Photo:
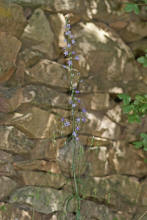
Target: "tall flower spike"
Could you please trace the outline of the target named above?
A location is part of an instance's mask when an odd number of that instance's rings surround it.
[[[76,140],[78,140],[80,139],[76,136],[78,135],[77,133],[80,129],[80,122],[85,122],[85,118],[83,116],[82,118],[78,117],[75,120],[75,114],[77,106],[78,108],[78,103],[80,103],[80,99],[76,97],[75,98],[75,94],[79,94],[81,92],[74,86],[73,81],[75,76],[76,77],[80,75],[80,73],[78,72],[74,74],[73,71],[72,64],[73,66],[73,60],[79,60],[79,56],[73,56],[76,54],[75,51],[72,51],[72,47],[76,42],[73,35],[72,36],[71,30],[71,26],[68,17],[66,17],[65,35],[65,41],[67,46],[64,49],[64,54],[67,59],[67,65],[63,65],[64,68],[67,69],[71,77],[71,83],[70,88],[72,91],[71,95],[71,99],[69,101],[70,105],[71,103],[72,111],[72,117],[75,122],[75,124],[73,121],[73,130],[72,134],[74,138],[75,137]],[[65,122],[65,119],[62,118],[61,122],[62,121],[65,127],[69,126],[72,124],[68,121]],[[83,108],[82,111],[82,113],[84,113],[86,112],[85,108]]]

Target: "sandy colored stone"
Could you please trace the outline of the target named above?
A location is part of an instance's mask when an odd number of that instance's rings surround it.
[[[64,209],[65,204],[65,200],[71,195],[69,193],[59,190],[54,189],[52,188],[44,187],[26,186],[27,187],[20,188],[15,191],[11,196],[9,200],[9,203],[13,204],[17,203],[19,207],[33,207],[34,209],[35,210],[41,213],[47,214],[52,213],[56,211],[60,211]],[[70,210],[72,211],[74,206],[73,205],[73,201],[74,200],[70,201]]]
[[[29,48],[31,47],[34,51],[34,49],[46,55],[49,59],[53,59],[57,58],[58,49],[56,44],[55,41],[54,34],[52,30],[51,26],[47,19],[43,10],[39,8],[37,9],[36,9],[31,17],[28,21],[28,25],[25,27],[24,32],[21,37],[22,43],[28,47]]]
[[[12,126],[0,126],[0,149],[5,151],[17,154],[28,154],[29,151],[34,147],[34,143],[33,140],[28,139],[22,132]]]
[[[111,206],[117,210],[124,212],[122,211],[124,211],[131,214],[135,211],[138,204],[140,192],[140,184],[137,178],[120,175],[109,175],[111,176],[101,177],[95,177],[91,178],[89,177],[81,178],[80,181],[79,189],[84,199],[92,198],[89,200],[100,201],[98,202],[103,202],[105,201],[106,206]]]
[[[23,111],[17,112],[15,113],[13,117],[11,122],[12,124],[13,125],[17,127],[22,131],[30,138],[37,138],[41,139],[46,138],[53,138],[54,133],[58,136],[60,135],[61,129],[61,120],[59,121],[56,115],[53,114],[48,111],[45,111],[37,107],[28,107],[28,108],[21,110]],[[67,134],[66,135],[70,133],[72,128],[71,129],[71,126],[64,128],[63,134]]]
[[[10,195],[10,194],[13,190],[17,188],[17,183],[13,180],[10,178],[5,176],[1,176],[0,179],[0,187],[1,185],[0,192],[0,198],[1,200]]]
[[[110,89],[117,87],[127,87],[128,83],[139,79],[140,76],[138,68],[134,60],[133,54],[129,47],[125,44],[119,36],[108,26],[103,23],[97,22],[94,23],[88,22],[85,24],[81,22],[79,24],[75,25],[73,29],[72,29],[76,39],[76,52],[79,56],[79,62],[75,62],[75,68],[79,70],[82,78],[85,78],[83,82],[79,86],[80,92],[86,93],[95,92],[104,93]]]
[[[27,23],[27,22],[23,13],[23,8],[20,6],[16,4],[7,4],[6,0],[3,4],[1,1],[0,6],[0,32],[6,32],[8,34],[12,34],[10,35],[17,37],[15,38],[19,38],[23,32],[24,28]]]
[[[82,104],[82,106],[84,106],[88,111],[88,109],[95,110],[100,110],[109,108],[110,103],[109,102],[109,94],[99,93],[95,93],[91,94],[84,94],[82,95],[81,93],[81,97],[79,94],[78,99],[79,97]]]
[[[0,111],[6,113],[15,111],[22,103],[23,99],[22,93],[22,89],[20,88],[12,88],[0,87]]]
[[[85,175],[87,166],[85,152],[84,148],[80,142],[74,142],[74,141],[72,138],[71,140],[66,142],[66,144],[58,150],[57,157],[57,162],[60,168],[63,175],[69,177],[74,176],[74,172],[77,176]],[[73,170],[73,163],[74,165],[74,171]]]
[[[7,34],[8,33],[2,32],[0,32],[0,49],[2,56],[0,58],[0,82],[4,82],[8,80],[12,75],[15,69],[15,64],[17,55],[21,47],[21,43],[17,38]]]
[[[124,218],[128,220],[131,220],[133,216],[126,212],[114,212],[109,208],[105,205],[101,204],[98,204],[92,201],[90,201],[86,200],[88,201],[83,201],[81,205],[81,216],[86,219],[89,220],[93,220],[97,218],[98,215],[101,220],[111,219],[110,220],[116,219],[119,220],[123,220]]]
[[[33,171],[28,171],[29,170],[25,171],[18,171],[18,173],[22,180],[25,186],[26,185],[38,186],[47,187],[51,187],[55,189],[58,189],[62,187],[66,184],[66,180],[65,177],[59,174],[54,173],[50,172]]]
[[[43,59],[33,67],[26,70],[26,74],[29,79],[30,82],[43,83],[43,84],[51,86],[56,88],[61,87],[65,88],[69,88],[69,77],[67,73],[63,67],[59,64],[55,62],[45,59]]]
[[[30,160],[26,161],[17,161],[13,163],[13,164],[15,168],[15,170],[22,170],[26,171],[29,170],[27,171],[35,170],[33,171],[37,170],[49,172],[57,174],[60,174],[61,173],[58,165],[55,161],[38,160],[37,160]]]
[[[42,85],[29,85],[23,88],[23,103],[27,103],[43,108],[47,110],[50,110],[52,107],[57,109],[57,111],[61,110],[57,108],[60,108],[67,108],[68,106],[68,104],[69,96],[67,95]],[[61,109],[62,113],[64,111]]]
[[[53,160],[55,161],[57,156],[57,152],[60,147],[65,143],[66,139],[67,138],[60,138],[56,140],[52,139],[54,140],[47,139],[39,140],[36,141],[36,145],[35,146],[30,153],[30,158],[34,160],[36,159],[40,159]]]
[[[109,154],[109,161],[111,165],[115,171],[116,172],[120,174],[131,175],[140,178],[146,175],[147,171],[147,167],[144,161],[146,157],[145,152],[141,151],[143,150],[138,150],[132,145],[124,141],[118,141],[113,143],[113,147],[110,149]],[[135,160],[135,164],[134,162]],[[133,163],[133,167],[132,165]]]
[[[110,119],[101,111],[94,112],[92,111],[87,111],[85,114],[86,122],[82,123],[81,126],[79,133],[80,134],[86,134],[91,136],[95,136],[98,137],[103,138],[106,140],[114,140],[118,138],[120,133],[120,127],[114,122]]]

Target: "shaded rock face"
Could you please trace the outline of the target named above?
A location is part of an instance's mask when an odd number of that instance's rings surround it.
[[[134,148],[132,143],[139,138],[139,134],[147,131],[147,121],[145,116],[142,120],[142,124],[128,124],[127,119],[123,115],[121,108],[121,102],[117,98],[117,93],[127,93],[131,96],[147,93],[147,82],[146,69],[136,62],[136,58],[145,54],[147,30],[147,18],[142,5],[140,8],[141,12],[138,16],[124,11],[125,1],[121,0],[108,1],[94,0],[77,1],[67,0],[1,0],[0,5],[0,220],[29,220],[33,218],[37,220],[77,220],[78,206],[80,201],[80,213],[82,220],[146,220],[147,216],[147,167],[144,160],[147,156],[146,152]],[[75,112],[76,119],[82,115],[82,108],[86,109],[84,123],[80,118],[79,129],[79,140],[75,142],[72,135],[73,129],[72,125],[64,127],[61,118],[67,118],[66,122],[72,119],[71,109],[69,104],[71,100],[70,91],[70,74],[62,66],[67,62],[63,54],[63,49],[66,45],[64,41],[65,13],[70,17],[71,26],[76,42],[74,50],[79,56],[79,62],[73,60],[73,73],[80,72],[72,83],[81,92],[76,94],[76,98],[81,100]]]

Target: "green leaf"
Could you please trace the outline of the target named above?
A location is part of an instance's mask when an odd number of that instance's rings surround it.
[[[124,113],[128,113],[134,109],[134,106],[132,105],[127,105],[122,107]]]
[[[125,10],[127,12],[133,12],[131,11],[136,12],[134,13],[138,15],[140,11],[138,5],[134,3],[126,3]]]
[[[146,146],[143,148],[145,152],[146,150],[147,152],[147,146]]]
[[[139,95],[136,95],[135,98],[137,100],[140,102],[144,102],[145,101],[143,96]]]
[[[147,163],[147,158],[146,159],[145,157],[144,162]]]
[[[6,211],[7,209],[5,205],[1,205],[0,208],[1,211]]]
[[[134,4],[134,11],[136,15],[138,15],[140,11],[138,5],[136,4]]]
[[[145,61],[143,65],[145,67],[147,67],[147,59],[145,57]]]
[[[135,100],[134,103],[134,105],[139,105],[139,100]]]
[[[137,141],[132,143],[134,144],[136,149],[138,149],[142,147],[142,142],[141,141]]]
[[[136,122],[140,123],[141,121],[139,115],[135,114],[131,115],[129,115],[128,118],[128,122],[132,123]]]
[[[139,112],[144,113],[146,113],[147,111],[147,104],[144,104],[139,108]]]
[[[142,133],[139,135],[143,138],[147,139],[147,134],[146,133]]]
[[[130,103],[131,99],[131,97],[129,95],[125,94],[120,94],[117,96],[121,99],[123,99],[123,103],[124,105],[128,105]]]
[[[125,10],[127,12],[132,12],[134,9],[134,3],[126,3]]]
[[[138,58],[137,57],[137,61],[142,64],[144,63],[145,59],[145,58],[146,57],[142,56]]]

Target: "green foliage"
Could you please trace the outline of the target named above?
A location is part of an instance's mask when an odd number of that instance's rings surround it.
[[[140,12],[140,8],[138,7],[142,6],[146,8],[147,10],[147,0],[141,0],[137,1],[139,0],[134,0],[134,2],[133,3],[127,2],[125,4],[125,9],[124,10],[129,13],[132,12],[134,12],[137,16]]]
[[[145,56],[142,56],[137,59],[138,62],[144,66],[142,67],[147,67],[147,51],[146,49],[145,53],[146,51]]]
[[[136,149],[139,149],[143,147],[143,150],[146,151],[147,151],[147,134],[143,133],[140,134],[140,135],[142,139],[141,141],[137,141],[132,143],[134,144]]]
[[[147,114],[147,94],[143,95],[136,95],[134,101],[131,101],[131,97],[127,94],[119,94],[118,97],[123,100],[123,104],[122,108],[124,113],[127,114],[128,114],[128,122],[132,123],[135,122],[141,122],[141,118],[146,114]],[[147,133],[141,133],[140,135],[142,139],[143,140],[133,142],[134,145],[136,149],[144,148],[142,149],[145,151],[147,151]],[[145,163],[147,163],[147,159],[144,159]]]
[[[131,101],[131,97],[129,95],[125,94],[119,94],[118,97],[123,100],[123,104],[122,109],[123,109],[123,113],[128,114],[128,122],[132,123],[136,122],[139,123],[141,122],[141,118],[146,114],[147,114],[147,94],[143,95],[137,95],[135,96],[135,100],[133,101]]]
[[[1,205],[0,207],[0,211],[6,211],[7,209],[5,205]]]
[[[137,16],[139,14],[140,10],[138,5],[134,3],[126,3],[125,10],[127,12],[134,12]]]

